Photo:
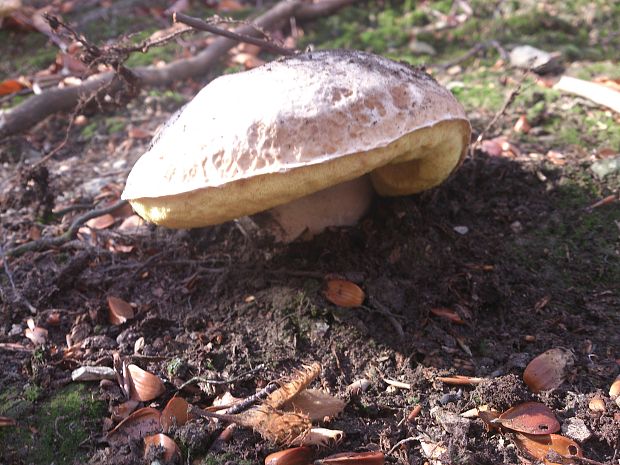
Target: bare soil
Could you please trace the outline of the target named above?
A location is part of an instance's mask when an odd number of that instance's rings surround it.
[[[161,408],[191,376],[227,380],[261,366],[253,375],[228,384],[184,390],[179,394],[195,405],[208,406],[216,395],[229,389],[237,397],[247,396],[305,363],[319,361],[324,369],[315,385],[347,400],[346,410],[328,426],[345,431],[346,437],[337,447],[317,451],[320,456],[341,451],[380,449],[387,452],[402,439],[413,438],[388,454],[387,463],[425,464],[420,440],[441,444],[446,450],[441,463],[516,464],[525,460],[506,434],[487,431],[481,420],[442,421],[442,417],[486,404],[501,411],[527,400],[538,400],[551,408],[561,422],[580,418],[592,435],[583,443],[584,457],[609,464],[617,463],[620,435],[620,409],[608,397],[608,388],[620,369],[620,211],[617,203],[590,210],[586,208],[614,188],[618,176],[600,180],[588,170],[592,159],[577,148],[566,150],[562,165],[526,155],[535,150],[523,143],[521,155],[509,158],[476,151],[446,184],[420,195],[391,199],[377,198],[365,219],[356,227],[330,230],[308,241],[279,246],[258,232],[245,233],[235,222],[191,231],[176,231],[150,226],[122,233],[116,224],[60,247],[4,260],[5,273],[0,278],[0,343],[13,343],[0,348],[0,389],[8,409],[34,385],[38,398],[17,417],[19,428],[35,442],[40,432],[28,427],[41,412],[37,407],[71,383],[70,370],[82,365],[111,365],[114,353],[162,377],[168,391],[152,404]],[[33,171],[17,164],[31,153],[58,144],[64,137],[63,116],[49,119],[28,137],[11,140],[20,157],[3,145],[4,181],[2,227],[4,244],[32,240],[33,227],[50,236],[63,231],[80,210],[53,217],[53,209],[92,202],[100,193],[117,195],[132,164],[143,151],[149,139],[127,139],[126,131],[98,132],[94,142],[83,139],[74,127],[67,145],[43,168]],[[213,445],[219,431],[204,420],[194,420],[174,433],[188,463],[261,463],[276,447],[250,431],[236,430],[231,441]],[[89,432],[76,457],[65,463],[145,463],[140,440],[118,448],[106,445],[105,432],[112,426],[105,411],[93,422],[75,425]],[[563,385],[549,393],[533,394],[522,381],[524,366],[537,355],[555,346],[570,350],[576,357]],[[136,120],[153,132],[179,104],[143,93],[140,99],[114,114],[125,126]],[[336,276],[356,282],[367,294],[362,308],[341,309],[327,301],[322,292],[327,278]],[[39,463],[8,428],[0,429],[0,464]],[[135,304],[136,318],[116,327],[109,323],[106,296],[116,296]],[[28,317],[49,331],[47,344],[37,348],[23,335]],[[452,386],[436,380],[439,375],[469,375],[488,379],[478,386]],[[121,395],[92,383],[92,396],[114,406]],[[430,313],[441,306],[454,310],[466,322],[459,325]],[[594,414],[587,405],[595,394],[607,401],[607,412]],[[360,378],[370,379],[370,389],[354,396],[346,388]],[[67,333],[81,349],[72,357],[64,353]],[[489,118],[473,113],[474,131],[479,134]],[[410,389],[391,389],[384,378],[409,383]],[[423,407],[415,421],[403,421],[417,403]],[[191,94],[200,85],[179,86],[179,93]],[[103,129],[105,115],[87,115]],[[52,312],[60,312],[59,323],[49,324]]]

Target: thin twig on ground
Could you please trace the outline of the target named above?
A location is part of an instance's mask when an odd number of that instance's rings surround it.
[[[44,238],[29,242],[12,248],[5,251],[4,255],[8,257],[18,256],[24,253],[32,251],[38,251],[59,246],[75,238],[78,231],[82,225],[91,219],[102,215],[110,213],[127,204],[126,200],[120,200],[111,205],[100,209],[93,210],[78,217],[74,221],[66,232],[59,236],[51,238]]]
[[[220,379],[210,379],[198,376],[193,377],[187,381],[182,384],[177,390],[179,391],[192,384],[197,383],[202,383],[214,385],[219,385],[230,384],[243,379],[250,375],[255,373],[263,369],[264,365],[262,364],[252,369],[235,377],[224,380]]]
[[[208,32],[235,40],[239,42],[244,42],[259,46],[268,51],[285,56],[290,56],[299,52],[296,50],[280,46],[271,41],[262,39],[231,31],[218,27],[213,24],[200,19],[183,14],[175,12],[172,19],[176,22],[182,23],[192,27],[192,28]]]
[[[531,74],[531,69],[527,69],[523,74],[513,89],[508,95],[499,111],[495,115],[479,135],[474,143],[470,147],[470,157],[474,156],[476,150],[488,132],[504,114],[520,93],[525,80]]]

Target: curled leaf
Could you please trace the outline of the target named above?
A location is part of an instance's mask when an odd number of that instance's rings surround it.
[[[146,371],[135,365],[131,364],[127,366],[127,371],[131,380],[132,387],[130,390],[132,399],[147,402],[156,398],[165,392],[165,386],[158,376]]]
[[[36,345],[41,345],[45,344],[48,335],[48,331],[44,328],[35,325],[34,320],[30,317],[27,321],[28,328],[24,332],[25,336],[29,339]]]
[[[523,377],[524,381],[529,388],[535,393],[554,389],[560,386],[564,380],[568,368],[574,364],[574,357],[571,352],[560,348],[553,348],[541,354],[532,360],[525,369]]]
[[[345,406],[345,402],[340,399],[322,391],[314,389],[306,389],[298,394],[292,401],[288,402],[283,405],[283,410],[291,410],[308,415],[312,421],[317,421],[322,420],[326,417],[334,417],[341,413]]]
[[[126,322],[128,320],[134,318],[134,311],[132,306],[128,303],[122,299],[110,295],[107,299],[109,311],[108,314],[110,323],[114,325],[119,325]]]
[[[430,311],[433,315],[446,319],[456,324],[465,324],[465,322],[458,313],[451,309],[443,307],[438,307],[436,308],[431,308]]]
[[[161,430],[160,417],[160,412],[152,407],[145,407],[134,412],[121,422],[111,431],[107,434],[107,440],[112,444],[125,444],[131,439],[139,439]]]
[[[145,449],[144,456],[147,457],[152,448],[163,448],[163,458],[166,463],[172,462],[176,457],[180,457],[181,453],[179,448],[174,440],[162,433],[151,435],[144,437]]]
[[[282,450],[268,455],[265,459],[265,465],[305,465],[310,464],[314,454],[312,449],[309,447],[303,446]]]
[[[184,425],[188,421],[189,417],[190,404],[184,399],[180,397],[173,397],[168,402],[162,412],[161,417],[161,422],[164,432],[168,432],[173,425],[180,426]]]
[[[542,403],[534,402],[526,402],[511,408],[502,414],[492,422],[498,423],[507,428],[516,431],[533,435],[546,435],[560,431],[560,425],[557,419],[551,410]]]
[[[525,434],[517,433],[514,439],[516,445],[519,450],[529,456],[537,460],[542,461],[545,465],[560,464],[576,464],[581,462],[570,459],[574,457],[583,457],[581,448],[575,441],[560,435],[554,434],[535,436]],[[553,454],[557,454],[560,456],[559,461],[553,460]]]
[[[14,426],[16,425],[16,421],[12,418],[3,416],[0,416],[0,427],[10,426]]]

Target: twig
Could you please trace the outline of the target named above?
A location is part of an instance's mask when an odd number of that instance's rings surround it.
[[[506,98],[501,108],[500,109],[479,135],[474,143],[470,146],[470,156],[473,157],[476,150],[488,132],[494,125],[505,113],[509,107],[520,93],[525,80],[529,75],[532,69],[528,69],[523,74],[515,87]]]
[[[386,454],[387,455],[391,455],[397,448],[406,443],[411,442],[419,439],[418,435],[414,437],[411,437],[401,440],[394,445]]]
[[[254,373],[263,369],[264,365],[262,364],[247,372],[241,374],[233,378],[227,379],[228,380],[211,379],[200,377],[199,376],[193,377],[181,385],[177,390],[179,391],[192,384],[196,383],[201,382],[206,384],[219,385],[229,384],[240,380]]]
[[[486,50],[491,47],[495,48],[500,56],[501,59],[505,61],[509,59],[509,55],[507,51],[503,48],[499,42],[495,40],[490,40],[490,41],[479,43],[474,46],[463,55],[452,60],[439,65],[439,69],[444,70],[461,63],[474,56]]]
[[[216,26],[200,19],[176,12],[173,12],[173,18],[174,22],[183,23],[196,29],[208,32],[235,40],[239,42],[244,42],[259,46],[269,51],[282,55],[289,56],[298,53],[298,51],[293,49],[282,47],[269,41],[230,31]]]
[[[278,384],[274,382],[270,382],[267,386],[256,393],[244,399],[240,402],[234,405],[225,411],[228,414],[236,414],[244,411],[251,407],[255,403],[260,400],[264,399],[279,388]]]
[[[59,246],[73,239],[77,234],[80,227],[90,219],[112,212],[128,203],[124,200],[120,200],[109,206],[99,209],[93,210],[76,218],[67,231],[61,235],[56,237],[39,239],[7,250],[4,255],[8,257],[14,257],[30,251],[38,251]]]
[[[104,72],[84,80],[80,85],[53,89],[41,94],[35,95],[10,110],[0,110],[0,139],[27,130],[50,115],[57,112],[73,110],[78,100],[86,98],[94,92],[110,84],[114,76],[114,72]],[[138,67],[131,70],[137,77],[139,84],[146,86],[160,86],[198,76],[204,76],[205,72],[238,42],[225,37],[219,37],[208,47],[195,56],[178,60],[163,66]],[[310,19],[329,14],[337,9],[351,4],[355,0],[329,0],[316,3],[307,3],[300,0],[285,0],[279,2],[269,10],[255,20],[254,24],[259,28],[270,29],[292,16],[301,19]],[[257,35],[256,27],[243,26],[235,30],[238,34],[249,35]],[[109,88],[105,90],[112,93],[120,88],[121,82],[116,82]]]
[[[2,259],[4,271],[7,276],[12,289],[17,301],[23,302],[28,308],[32,314],[36,314],[37,310],[19,291],[16,286],[6,258],[9,254],[4,252],[3,248],[0,245],[0,258]]]

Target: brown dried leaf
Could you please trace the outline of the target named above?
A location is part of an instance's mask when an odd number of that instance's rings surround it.
[[[168,432],[172,426],[181,426],[185,424],[190,417],[189,413],[191,406],[186,400],[180,397],[173,397],[168,402],[162,412],[161,417],[161,422],[164,432]]]
[[[465,322],[458,313],[451,309],[443,307],[439,307],[435,308],[431,308],[430,311],[433,315],[446,319],[454,323],[459,324],[465,324]]]
[[[113,430],[108,433],[107,440],[112,444],[125,444],[131,439],[138,439],[161,430],[160,417],[159,411],[151,407],[145,407],[136,411],[124,420],[119,423]]]
[[[36,326],[33,319],[30,317],[27,321],[28,328],[25,331],[25,336],[29,339],[36,345],[43,345],[47,340],[48,335],[48,331],[44,328]]]
[[[86,222],[86,226],[94,230],[103,229],[107,228],[111,226],[115,223],[115,217],[110,214],[105,214],[91,219]]]
[[[13,426],[17,425],[15,419],[9,417],[1,416],[0,417],[0,427]]]
[[[165,392],[165,386],[158,376],[146,371],[135,365],[131,364],[127,366],[127,371],[131,380],[132,389],[131,390],[131,399],[147,402],[156,398]]]
[[[128,320],[134,318],[134,311],[132,306],[128,303],[122,299],[110,295],[107,299],[109,310],[108,315],[110,323],[114,325],[119,325],[124,323]]]
[[[574,362],[574,357],[571,352],[560,348],[553,348],[543,353],[532,360],[525,369],[523,377],[524,381],[529,388],[535,393],[554,389],[560,386],[564,380],[566,371]]]
[[[165,463],[169,463],[171,462],[181,455],[180,450],[174,440],[162,433],[151,435],[144,437],[145,449],[144,456],[147,457],[152,447],[160,447],[164,449],[163,458]]]
[[[575,460],[571,460],[572,457],[583,457],[581,447],[575,442],[568,438],[555,434],[533,436],[519,433],[517,433],[514,440],[517,447],[521,452],[537,460],[542,461],[547,465],[559,463],[564,464],[576,464],[581,462]],[[549,452],[554,452],[558,454],[563,458],[561,462],[556,462],[547,457]]]
[[[557,419],[551,410],[542,403],[534,402],[525,402],[509,409],[503,413],[494,421],[509,429],[516,431],[533,435],[546,435],[560,431],[560,425]]]
[[[8,95],[14,93],[18,92],[26,87],[23,83],[18,80],[11,79],[0,82],[0,96]]]
[[[513,128],[515,132],[520,133],[527,133],[531,130],[531,126],[528,121],[526,115],[521,115],[518,119]]]
[[[129,400],[113,407],[112,408],[112,419],[115,421],[121,421],[125,419],[136,409],[140,402],[136,400]]]
[[[352,282],[346,280],[336,279],[331,279],[326,282],[326,287],[324,294],[329,301],[338,306],[348,308],[358,307],[363,304],[365,297],[364,291],[358,286]]]
[[[385,460],[384,454],[379,451],[375,451],[371,452],[360,452],[362,453],[348,452],[335,454],[319,460],[315,461],[315,465],[383,465]]]
[[[265,465],[305,465],[310,464],[314,455],[313,449],[309,447],[303,446],[299,447],[291,448],[276,452],[269,455],[265,458]]]
[[[322,420],[326,417],[334,417],[341,413],[344,408],[346,403],[340,399],[320,390],[312,389],[306,389],[301,392],[292,400],[283,405],[283,410],[287,411],[291,410],[302,413],[310,417],[311,421],[317,421]]]

